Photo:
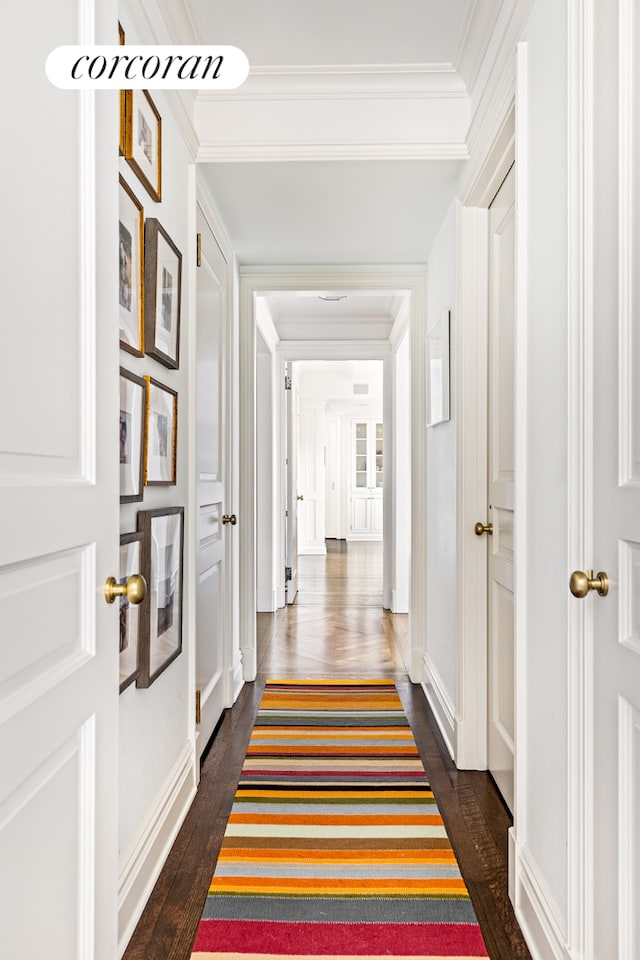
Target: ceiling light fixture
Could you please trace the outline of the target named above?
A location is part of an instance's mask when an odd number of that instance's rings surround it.
[[[346,295],[342,295],[330,296],[319,295],[319,299],[330,302],[336,302],[346,298]]]

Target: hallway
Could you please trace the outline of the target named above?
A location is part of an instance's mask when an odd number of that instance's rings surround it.
[[[275,676],[298,677],[368,677],[407,676],[408,616],[394,615],[382,610],[382,542],[327,540],[327,556],[300,556],[299,561],[299,588],[295,603],[272,614],[258,613],[258,678],[262,680]]]
[[[327,557],[300,557],[299,592],[295,604],[274,614],[258,614],[258,679],[246,685],[234,707],[226,711],[202,764],[200,788],[124,956],[124,960],[188,960],[261,695],[266,677],[394,677],[463,873],[492,960],[529,960],[530,956],[517,925],[507,894],[507,831],[511,822],[488,774],[455,770],[420,687],[409,683],[404,662],[407,651],[407,616],[389,614],[381,608],[382,543],[327,541]]]

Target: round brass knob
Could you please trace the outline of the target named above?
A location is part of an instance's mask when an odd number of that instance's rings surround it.
[[[596,590],[599,596],[607,596],[609,587],[609,580],[607,574],[601,571],[594,577],[592,570],[583,571],[577,570],[571,574],[569,585],[572,595],[577,598],[581,599],[587,596],[590,591]]]
[[[134,574],[128,578],[125,583],[119,583],[114,577],[110,577],[106,580],[104,589],[106,602],[110,604],[114,602],[119,597],[125,597],[132,604],[139,604],[144,600],[146,593],[146,583],[145,578],[138,574]]]
[[[493,533],[493,523],[484,524],[479,520],[474,527],[474,531],[477,536],[482,536],[485,532],[490,535],[494,534]]]
[[[303,501],[304,499],[304,495],[297,495],[296,499],[299,501]]]
[[[230,515],[223,515],[222,520],[222,524],[226,524],[237,525],[237,518],[235,514]]]

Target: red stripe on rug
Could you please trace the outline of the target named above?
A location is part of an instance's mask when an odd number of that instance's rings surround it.
[[[389,924],[365,923],[307,923],[217,920],[202,920],[193,949],[194,953],[219,950],[224,944],[224,950],[255,957],[261,954],[280,954],[284,956],[339,956],[345,954],[364,957],[375,955],[428,957],[433,955],[441,957],[488,958],[479,928],[474,924],[401,923]]]

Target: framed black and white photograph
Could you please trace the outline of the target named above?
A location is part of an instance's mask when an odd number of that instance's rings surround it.
[[[170,507],[138,512],[137,526],[142,538],[142,572],[147,584],[147,596],[142,606],[142,625],[139,658],[139,674],[136,681],[137,687],[148,687],[182,651],[182,616],[184,525],[184,507]]]
[[[449,364],[450,312],[446,310],[441,312],[436,321],[426,336],[427,415],[426,420],[427,428],[450,420],[450,391]]]
[[[145,353],[171,369],[177,369],[179,365],[181,302],[181,283],[182,255],[166,231],[156,218],[149,218],[145,225],[145,318],[144,329]]]
[[[143,356],[144,288],[144,214],[142,205],[122,176],[120,176],[119,205],[119,323],[120,347],[136,356]]]
[[[147,385],[144,379],[135,375],[121,367],[120,372],[119,454],[120,472],[120,502],[125,503],[143,500],[144,472],[144,441]]]
[[[138,676],[138,655],[141,620],[141,605],[131,604],[124,595],[118,598],[119,608],[119,670],[120,676],[119,689],[121,694]],[[130,576],[141,573],[142,565],[142,542],[143,536],[140,532],[120,535],[119,583],[125,583]]]
[[[144,485],[170,485],[176,483],[177,428],[177,407],[178,397],[177,392],[153,379],[149,376],[145,376],[146,386],[146,415],[144,469]]]
[[[134,89],[128,92],[125,102],[126,114],[125,127],[126,135],[125,158],[155,202],[159,202],[161,198],[162,136],[160,115],[149,93],[145,90]]]

